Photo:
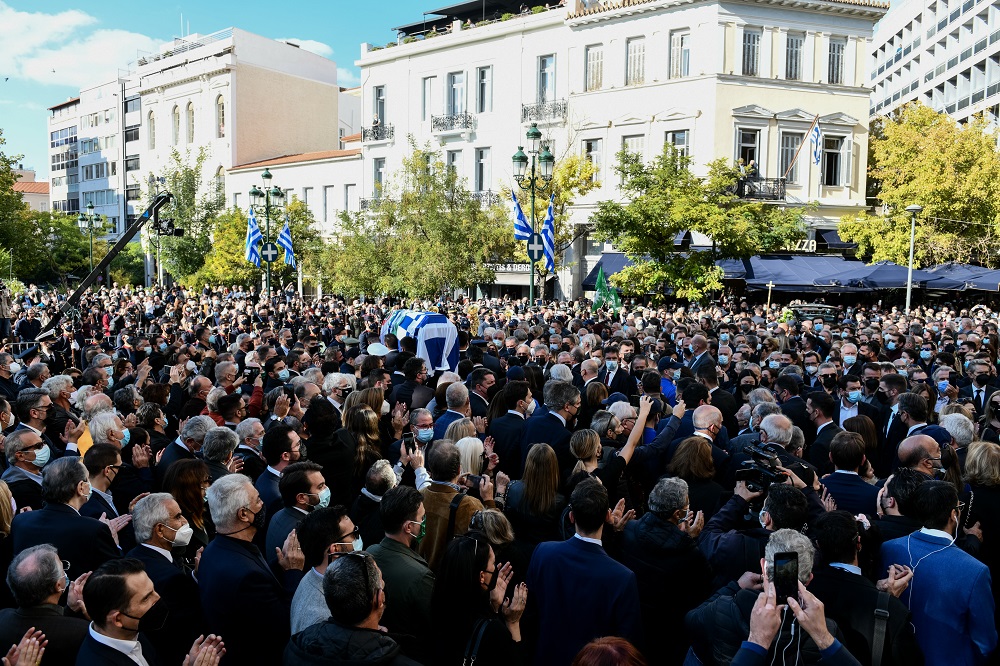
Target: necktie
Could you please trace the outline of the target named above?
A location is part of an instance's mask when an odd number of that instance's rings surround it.
[[[612,378],[612,373],[607,371],[606,376],[606,386],[610,387]]]
[[[897,418],[897,413],[893,412],[890,417],[887,426],[885,435],[887,439]]]
[[[978,412],[983,412],[983,389],[976,388],[975,391],[975,407]]]

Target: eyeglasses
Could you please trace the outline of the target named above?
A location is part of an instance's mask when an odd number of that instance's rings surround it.
[[[360,534],[360,528],[356,525],[351,532],[341,535],[337,540],[334,545],[348,543],[343,540],[349,537],[353,537],[355,540]]]

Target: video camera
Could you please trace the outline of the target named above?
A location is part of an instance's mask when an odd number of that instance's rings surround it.
[[[751,460],[746,461],[735,473],[735,481],[744,481],[751,492],[766,494],[768,489],[772,483],[784,483],[788,477],[786,473],[778,469],[781,463],[777,455],[759,446],[747,445],[743,451],[751,456]]]

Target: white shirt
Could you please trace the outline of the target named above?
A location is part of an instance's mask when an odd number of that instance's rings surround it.
[[[843,470],[838,469],[833,472],[835,473],[850,474],[852,475],[859,476],[860,476],[857,471]]]
[[[520,412],[516,410],[508,410],[507,413],[516,415],[522,418],[523,419],[525,419],[525,416]]]
[[[827,426],[832,424],[833,423],[832,419],[831,421],[825,423],[821,425],[817,426],[817,435]]]
[[[283,476],[282,472],[269,465],[265,469],[280,478],[281,477]]]
[[[839,420],[840,421],[838,425],[842,428],[846,419],[858,416],[858,405],[852,403],[849,407],[845,407],[842,400],[841,402]]]
[[[947,532],[940,530],[933,529],[924,527],[920,529],[920,532],[929,536],[946,539],[952,542],[955,542],[955,537],[951,534]]]
[[[111,493],[109,492],[104,492],[92,486],[93,492],[103,498],[110,506],[116,517],[119,515],[117,509],[114,504]]]
[[[549,413],[553,415],[559,419],[564,426],[565,426],[567,422],[566,420],[562,415],[555,411],[550,411]]]
[[[95,627],[92,621],[89,628],[89,634],[94,640],[107,646],[129,657],[132,661],[141,666],[150,666],[142,654],[141,644],[136,640],[125,640],[112,638],[98,632]]]
[[[152,550],[165,557],[168,561],[173,562],[172,553],[171,551],[155,546],[151,545],[147,543],[143,543],[142,545]]]
[[[599,539],[590,538],[582,536],[578,533],[574,533],[574,537],[583,541],[603,547],[603,542]]]
[[[839,569],[858,575],[863,575],[861,569],[857,566],[845,563],[833,562],[828,564],[830,567]]]
[[[907,437],[909,437],[915,429],[920,428],[927,426],[927,424],[925,423],[917,423],[919,424],[915,424],[908,429],[907,433]]]

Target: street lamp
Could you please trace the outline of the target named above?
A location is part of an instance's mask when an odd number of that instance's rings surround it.
[[[93,228],[94,222],[99,220],[100,216],[94,214],[94,204],[90,201],[86,207],[87,211],[86,215],[81,212],[78,218],[78,223],[82,226],[85,222],[88,226],[90,239],[90,271],[92,274],[94,265],[93,260]]]
[[[252,208],[255,212],[264,214],[265,220],[265,228],[263,232],[263,242],[264,246],[271,242],[270,231],[270,224],[272,213],[277,214],[283,206],[284,192],[276,186],[271,186],[272,175],[266,167],[261,176],[263,183],[263,190],[254,185],[249,193]],[[269,304],[271,301],[271,262],[266,260],[266,286]]]
[[[907,212],[911,213],[911,225],[907,287],[905,309],[906,315],[909,316],[911,305],[912,277],[914,258],[915,232],[915,224],[917,215],[923,210],[922,206],[914,204],[904,208]]]
[[[542,144],[542,133],[538,128],[536,123],[532,123],[526,134],[526,141],[528,149],[528,155],[524,151],[524,147],[520,146],[512,158],[514,177],[518,185],[522,190],[530,192],[531,227],[533,235],[537,232],[536,227],[535,202],[536,192],[546,192],[551,186],[555,158],[546,146]],[[530,271],[529,300],[530,304],[534,305],[535,267],[535,261],[529,256]]]

